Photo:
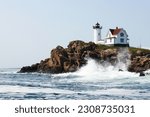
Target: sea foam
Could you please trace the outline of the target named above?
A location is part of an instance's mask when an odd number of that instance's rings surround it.
[[[120,65],[115,66],[109,65],[106,67],[106,66],[104,67],[96,62],[95,60],[89,59],[87,65],[83,66],[80,70],[75,73],[77,75],[81,76],[82,80],[84,79],[85,80],[97,81],[98,80],[118,79],[118,78],[121,79],[131,77],[129,78],[134,77],[138,77],[138,74],[129,72],[127,70],[121,71],[119,71],[120,67]]]

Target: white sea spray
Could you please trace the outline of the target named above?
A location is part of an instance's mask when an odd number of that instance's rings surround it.
[[[80,70],[74,73],[75,74],[79,76],[80,76],[78,80],[92,81],[95,82],[103,80],[108,81],[106,80],[113,79],[121,79],[123,80],[125,78],[129,78],[127,77],[133,78],[138,77],[138,74],[129,72],[127,71],[119,71],[120,67],[114,66],[108,65],[110,66],[105,67],[99,64],[94,60],[90,59],[89,61],[88,59],[88,64],[80,69]]]

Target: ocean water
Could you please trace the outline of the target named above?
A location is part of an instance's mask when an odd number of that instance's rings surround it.
[[[114,67],[109,65],[104,67],[101,67],[103,66],[97,64],[94,60],[89,60],[87,65],[83,67],[79,70],[76,72],[72,73],[54,74],[32,73],[18,73],[16,72],[20,70],[18,69],[0,69],[0,99],[3,100],[73,100],[80,100],[78,99],[85,100],[85,99],[92,100],[128,100],[149,100],[150,98],[150,75],[147,75],[143,77],[139,77],[139,74],[135,73],[131,73],[126,71],[118,71],[118,67]],[[145,72],[150,73],[150,70]]]

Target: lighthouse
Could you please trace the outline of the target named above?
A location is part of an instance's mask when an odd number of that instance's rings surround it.
[[[101,38],[101,32],[102,26],[99,26],[101,25],[97,22],[95,25],[94,27],[93,25],[94,35],[94,43],[97,44],[101,42],[103,42],[103,40]]]

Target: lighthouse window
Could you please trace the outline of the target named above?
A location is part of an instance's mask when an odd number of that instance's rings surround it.
[[[100,33],[97,34],[100,35]]]
[[[120,41],[122,43],[124,43],[124,38],[121,38]]]

